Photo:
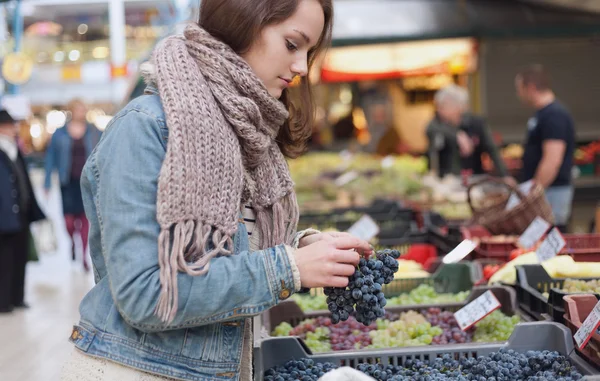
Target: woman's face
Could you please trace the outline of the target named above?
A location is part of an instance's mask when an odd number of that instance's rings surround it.
[[[279,98],[285,88],[289,87],[295,76],[305,76],[308,71],[308,52],[316,45],[324,27],[324,12],[318,0],[300,0],[297,9],[293,15],[281,23],[267,26],[262,31],[258,38],[246,53],[242,54],[242,56],[265,86],[272,97]]]

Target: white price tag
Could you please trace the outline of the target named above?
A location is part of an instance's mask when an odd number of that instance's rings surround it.
[[[510,197],[505,208],[505,210],[509,210],[513,208],[518,205],[521,201],[517,194],[513,192]],[[533,186],[533,182],[534,181],[530,180],[529,181],[519,184],[518,188],[521,192],[523,195],[527,196]]]
[[[600,301],[599,301],[582,324],[578,331],[575,333],[574,338],[579,349],[583,349],[590,339],[592,335],[596,332],[600,325]]]
[[[468,255],[477,247],[477,243],[467,239],[464,240],[454,249],[443,258],[443,263],[454,263],[458,262]]]
[[[387,156],[381,160],[381,164],[382,168],[386,169],[392,167],[392,164],[393,166],[395,160],[393,156]]]
[[[366,241],[370,241],[370,240],[378,235],[380,231],[380,229],[376,222],[368,215],[364,215],[355,223],[349,228],[347,232],[357,237]]]
[[[345,173],[340,176],[335,180],[335,184],[339,187],[343,186],[358,178],[359,174],[355,171],[351,171]]]
[[[552,258],[556,256],[567,245],[563,237],[557,228],[553,228],[549,233],[536,251],[538,259],[540,263]]]
[[[486,292],[455,313],[454,316],[461,330],[465,331],[484,318],[495,310],[501,307],[501,304],[491,291],[486,291]]]
[[[541,238],[551,226],[549,223],[542,218],[538,216],[533,221],[525,231],[520,237],[518,241],[519,244],[522,248],[527,249],[532,248]]]

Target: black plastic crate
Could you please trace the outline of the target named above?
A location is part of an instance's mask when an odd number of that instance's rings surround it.
[[[438,256],[446,255],[462,242],[462,237],[459,239],[455,236],[448,235],[437,228],[431,227],[418,231],[415,224],[411,224],[411,230],[401,237],[386,239],[388,238],[380,237],[378,241],[379,245],[387,247],[400,246],[416,244],[429,244],[435,246],[438,251]]]
[[[515,291],[511,288],[507,286],[482,286],[480,287],[474,287],[465,301],[453,303],[413,305],[389,306],[385,308],[386,312],[398,314],[412,310],[417,311],[425,310],[433,307],[448,311],[455,312],[484,293],[489,290],[493,292],[501,304],[500,311],[506,315],[511,316],[517,314],[521,316],[525,321],[532,320],[519,311]],[[303,312],[294,299],[283,302],[263,313],[261,317],[262,325],[269,334],[281,323],[286,322],[294,326],[298,325],[305,320],[330,315],[329,310],[320,310],[307,312]]]
[[[266,370],[292,359],[310,358],[317,362],[330,362],[340,366],[349,366],[354,367],[362,363],[377,364],[377,363],[401,366],[408,360],[416,360],[429,361],[448,355],[456,359],[460,357],[473,358],[480,356],[486,356],[503,348],[512,349],[518,352],[525,352],[529,350],[543,350],[556,351],[563,355],[568,357],[572,364],[585,376],[598,375],[598,371],[575,353],[571,332],[567,327],[553,322],[518,323],[507,343],[480,344],[476,343],[445,345],[422,347],[408,347],[377,350],[344,351],[319,354],[312,354],[302,341],[294,337],[271,338],[263,341],[254,348],[254,381],[262,381]]]
[[[536,264],[534,265],[522,265],[516,267],[517,281],[515,287],[520,308],[538,320],[546,320],[549,318],[560,323],[564,323],[564,318],[565,310],[563,296],[570,294],[561,290],[567,278],[551,278],[542,265]],[[570,279],[586,281],[600,279],[600,278],[568,278]],[[542,293],[549,293],[547,299]],[[596,296],[600,299],[600,294]]]
[[[339,231],[346,231],[363,215],[367,214],[379,225],[381,230],[378,236],[385,239],[388,239],[401,237],[408,233],[416,227],[414,213],[411,209],[405,208],[397,202],[388,202],[382,201],[376,202],[371,206],[364,208],[352,208],[338,209],[325,213],[314,213],[302,214],[298,225],[302,228],[307,228],[313,226],[330,226]],[[344,215],[348,213],[356,213],[356,218],[349,218]]]

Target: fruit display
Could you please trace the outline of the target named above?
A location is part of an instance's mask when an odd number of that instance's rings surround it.
[[[508,316],[497,310],[496,310],[475,325],[475,332],[473,337],[473,341],[478,342],[492,342],[508,340],[516,324],[518,324],[521,320],[518,315]]]
[[[413,260],[401,259],[402,257],[398,260],[398,270],[394,277],[396,279],[403,279],[426,278],[431,276],[431,274],[423,269],[423,265],[418,262]]]
[[[387,303],[383,290],[383,285],[391,283],[399,267],[397,260],[400,256],[399,251],[389,249],[378,252],[369,259],[361,258],[358,267],[353,275],[349,277],[348,287],[342,288],[325,288],[324,293],[327,297],[327,307],[331,313],[331,319],[334,324],[348,319],[350,315],[354,315],[356,320],[368,326],[375,320],[384,316],[385,312],[384,308]]]
[[[508,340],[515,326],[521,319],[517,316],[507,316],[496,310],[467,331],[462,331],[459,327],[452,312],[443,310],[439,308],[430,308],[421,312],[411,311],[402,313],[398,316],[387,314],[385,319],[379,319],[368,326],[360,323],[352,316],[346,321],[333,324],[332,319],[328,317],[321,317],[305,320],[295,327],[287,323],[282,323],[273,330],[272,336],[297,336],[303,339],[305,343],[314,353],[345,350],[373,349],[444,344],[451,344],[477,342],[492,342]]]
[[[425,317],[429,323],[435,326],[439,326],[442,330],[442,333],[434,337],[432,341],[433,344],[451,344],[472,342],[473,328],[463,332],[459,327],[453,313],[449,311],[443,311],[439,308],[430,308],[426,311],[423,311]]]
[[[427,159],[423,157],[417,158],[407,155],[390,157],[383,160],[379,157],[367,154],[343,155],[336,153],[311,153],[289,161],[290,173],[296,185],[295,189],[301,210],[314,210],[321,209],[327,205],[334,207],[338,206],[361,205],[367,204],[372,200],[379,197],[392,198],[401,198],[419,191],[422,187],[418,176],[427,170]],[[358,176],[353,180],[343,184],[336,184],[335,180],[345,173],[355,172]]]
[[[563,291],[570,293],[593,293],[600,294],[600,279],[585,281],[586,280],[566,279],[561,289]]]
[[[431,285],[425,284],[421,284],[411,291],[386,300],[386,306],[424,305],[425,304],[430,305],[450,303],[456,303],[465,301],[469,295],[471,291],[465,291],[454,294],[448,293],[437,293]],[[323,295],[306,295],[296,294],[291,297],[303,312],[309,312],[327,310],[328,308],[327,296]]]
[[[456,358],[447,354],[440,358],[436,358],[429,361],[407,359],[401,366],[382,364],[359,364],[356,369],[378,381],[399,381],[422,380],[434,381],[443,380],[457,380],[461,381],[480,380],[494,381],[507,380],[543,380],[548,381],[561,380],[566,381],[579,380],[583,378],[582,374],[572,365],[568,358],[557,352],[545,351],[528,351],[523,354],[510,349],[502,349],[487,356],[480,356],[476,358],[469,358],[462,356]],[[283,365],[272,368],[265,372],[264,381],[310,380],[316,381],[328,372],[337,368],[336,364],[328,363],[316,363],[313,359],[305,359],[290,360]]]
[[[377,329],[369,333],[373,343],[366,348],[386,348],[427,345],[431,344],[434,337],[442,334],[443,330],[439,327],[432,326],[423,315],[413,311],[409,311],[401,314],[398,320],[393,321],[381,319],[377,321]]]
[[[596,155],[600,155],[600,141],[596,141],[584,146],[577,148],[574,153],[574,157],[577,164],[584,164],[593,163]]]
[[[456,294],[444,293],[437,293],[431,285],[425,284],[421,284],[411,291],[389,299],[388,302],[388,306],[418,305],[425,304],[432,305],[437,304],[463,302],[469,295],[471,291],[464,291]]]
[[[553,278],[575,278],[600,277],[600,263],[596,262],[575,262],[572,257],[565,255],[559,255],[541,263],[541,264],[549,275]],[[534,264],[538,264],[539,262],[536,252],[530,252],[517,257],[500,268],[489,280],[489,284],[498,283],[515,284],[516,280],[516,274],[515,267],[519,265]]]
[[[309,312],[316,311],[327,310],[327,297],[324,295],[312,295],[294,294],[290,299],[296,302],[296,303],[300,308],[303,312]]]

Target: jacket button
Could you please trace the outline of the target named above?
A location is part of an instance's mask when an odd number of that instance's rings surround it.
[[[78,332],[75,328],[72,333],[71,338],[72,340],[76,340],[78,337]]]
[[[14,214],[15,212],[15,214],[19,213],[19,209],[20,210],[18,205],[13,205],[12,210]]]
[[[13,173],[10,177],[10,180],[13,184],[16,180],[16,177]]]
[[[18,193],[16,189],[13,189],[11,193],[13,198],[16,198],[18,195]]]
[[[281,292],[279,294],[280,299],[284,300],[285,299],[289,298],[290,294],[291,294],[290,290],[286,288],[286,289],[281,290]]]

